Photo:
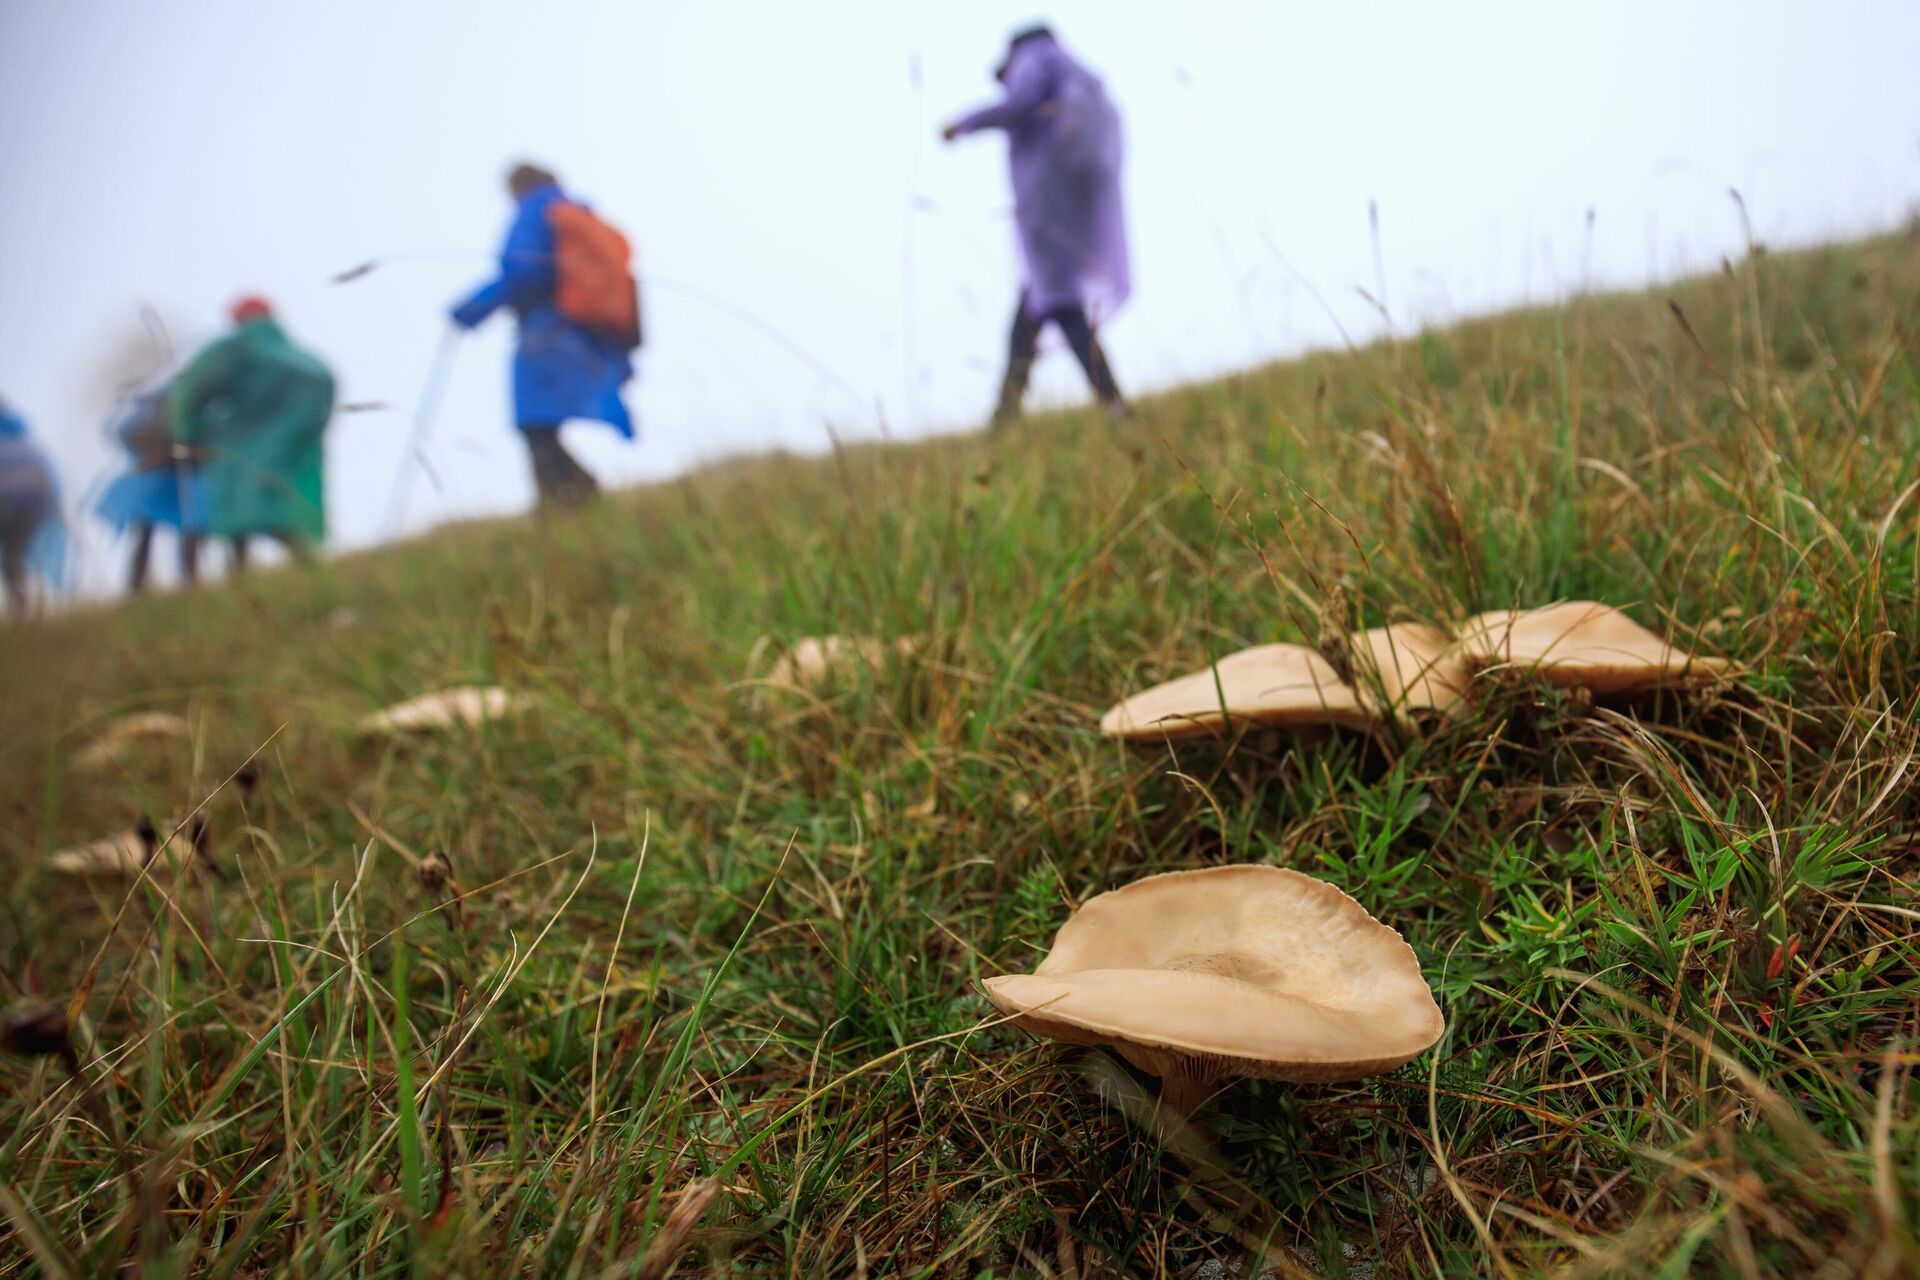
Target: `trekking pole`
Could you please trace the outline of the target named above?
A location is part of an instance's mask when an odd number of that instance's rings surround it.
[[[441,401],[461,335],[458,329],[449,324],[442,334],[415,410],[405,450],[395,477],[389,503],[386,523],[388,538],[397,535],[404,517],[416,463],[432,473],[424,455],[424,449]]]

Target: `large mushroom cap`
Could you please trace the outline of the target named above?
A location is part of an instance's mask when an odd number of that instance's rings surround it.
[[[1155,875],[1089,900],[1065,923],[1035,974],[992,977],[983,984],[993,1003],[1034,1034],[1070,1043],[1109,1046],[1171,1087],[1246,1075],[1305,1082],[1353,1079],[1394,1069],[1434,1044],[1445,1022],[1407,942],[1335,886],[1294,871],[1257,864]]]
[[[533,699],[499,687],[461,687],[425,694],[362,717],[360,731],[366,734],[418,732],[460,725],[479,725],[527,709]]]
[[[1208,667],[1137,693],[1112,707],[1101,717],[1101,733],[1133,742],[1216,736],[1232,722],[1294,727],[1334,725],[1367,731],[1378,728],[1379,717],[1316,651],[1296,644],[1267,644],[1227,656]]]
[[[1470,680],[1470,671],[1457,646],[1442,630],[1416,623],[1369,629],[1353,638],[1354,661],[1362,698],[1370,703],[1385,699],[1380,714],[1401,718],[1424,710],[1448,711],[1464,700]]]
[[[1673,685],[1706,683],[1728,666],[1724,659],[1696,656],[1674,646],[1611,606],[1591,601],[1575,601],[1533,610],[1495,611],[1473,617],[1461,628],[1461,649],[1468,662],[1480,667],[1507,666],[1531,669],[1552,684],[1583,687],[1600,694],[1636,693]]]

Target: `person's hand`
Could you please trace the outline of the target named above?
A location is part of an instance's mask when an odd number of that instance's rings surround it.
[[[941,137],[944,142],[951,143],[961,135],[960,125],[953,123],[949,123],[941,129]]]
[[[485,317],[477,313],[477,309],[473,300],[467,300],[453,306],[449,311],[449,318],[454,325],[464,331],[472,331]]]

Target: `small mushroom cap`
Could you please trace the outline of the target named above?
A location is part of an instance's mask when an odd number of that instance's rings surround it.
[[[1461,630],[1461,649],[1468,662],[1479,667],[1508,666],[1532,669],[1551,684],[1586,687],[1598,694],[1636,693],[1669,686],[1707,683],[1729,666],[1724,659],[1696,656],[1676,647],[1611,606],[1591,601],[1575,601],[1533,610],[1487,612],[1470,619]]]
[[[1297,644],[1267,644],[1224,657],[1209,667],[1136,693],[1108,710],[1100,720],[1101,733],[1132,742],[1217,736],[1232,722],[1294,727],[1336,725],[1368,732],[1379,727],[1379,717],[1315,650]]]
[[[1423,710],[1450,711],[1464,700],[1470,681],[1470,670],[1458,647],[1441,629],[1419,624],[1399,624],[1372,629],[1355,636],[1353,646],[1357,680],[1363,700],[1373,704],[1384,698],[1381,714],[1402,717]]]
[[[1295,871],[1250,864],[1152,876],[1087,901],[1065,924],[1035,974],[993,977],[984,983],[989,999],[1032,1033],[1069,1043],[1110,1046],[1149,1074],[1206,1081],[1243,1075],[1306,1082],[1352,1079],[1393,1070],[1437,1042],[1446,1025],[1409,945],[1337,887]]]
[[[46,857],[49,870],[62,875],[90,878],[137,878],[152,856],[157,869],[174,867],[183,858],[192,857],[192,833],[188,830],[176,830],[181,824],[173,820],[156,840],[158,848],[151,853],[147,838],[136,828],[107,837],[53,852]]]
[[[921,642],[917,637],[900,637],[891,642],[872,637],[828,635],[803,638],[795,643],[775,662],[768,675],[770,684],[791,689],[811,689],[825,683],[830,676],[854,671],[862,667],[876,671],[884,666],[890,654],[907,657],[917,651]]]
[[[479,725],[527,709],[533,701],[530,697],[498,687],[462,687],[421,695],[363,717],[359,724],[361,733],[370,734],[423,731],[461,725]]]
[[[171,739],[183,739],[190,736],[190,726],[184,718],[171,712],[147,711],[120,717],[110,723],[73,757],[74,766],[83,769],[98,769],[122,759],[133,744]]]

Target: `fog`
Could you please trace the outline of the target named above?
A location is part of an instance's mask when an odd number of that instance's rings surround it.
[[[591,423],[568,428],[569,444],[611,485],[669,476],[729,453],[976,428],[992,402],[1016,280],[1002,145],[994,135],[940,144],[940,122],[993,96],[990,74],[1010,30],[1041,16],[1105,79],[1125,117],[1136,296],[1103,336],[1124,387],[1135,393],[1317,347],[1593,288],[1637,285],[1713,264],[1745,243],[1737,189],[1759,239],[1779,247],[1891,227],[1920,202],[1920,97],[1910,88],[1920,6],[1610,5],[1056,5],[499,3],[283,5],[12,0],[0,9],[0,279],[0,392],[23,412],[63,474],[85,592],[112,590],[122,550],[86,507],[121,462],[102,430],[115,387],[216,334],[234,294],[265,293],[296,338],[333,363],[344,403],[327,445],[333,546],[355,548],[444,520],[525,508],[532,488],[506,396],[511,324],[503,317],[461,343],[402,529],[388,519],[388,499],[448,304],[486,276],[510,211],[500,179],[512,159],[539,159],[635,238],[651,336],[629,396],[642,430],[633,447]],[[1043,360],[1037,401],[1082,399],[1078,368],[1058,351]],[[377,268],[347,284],[333,278],[370,260]]]

